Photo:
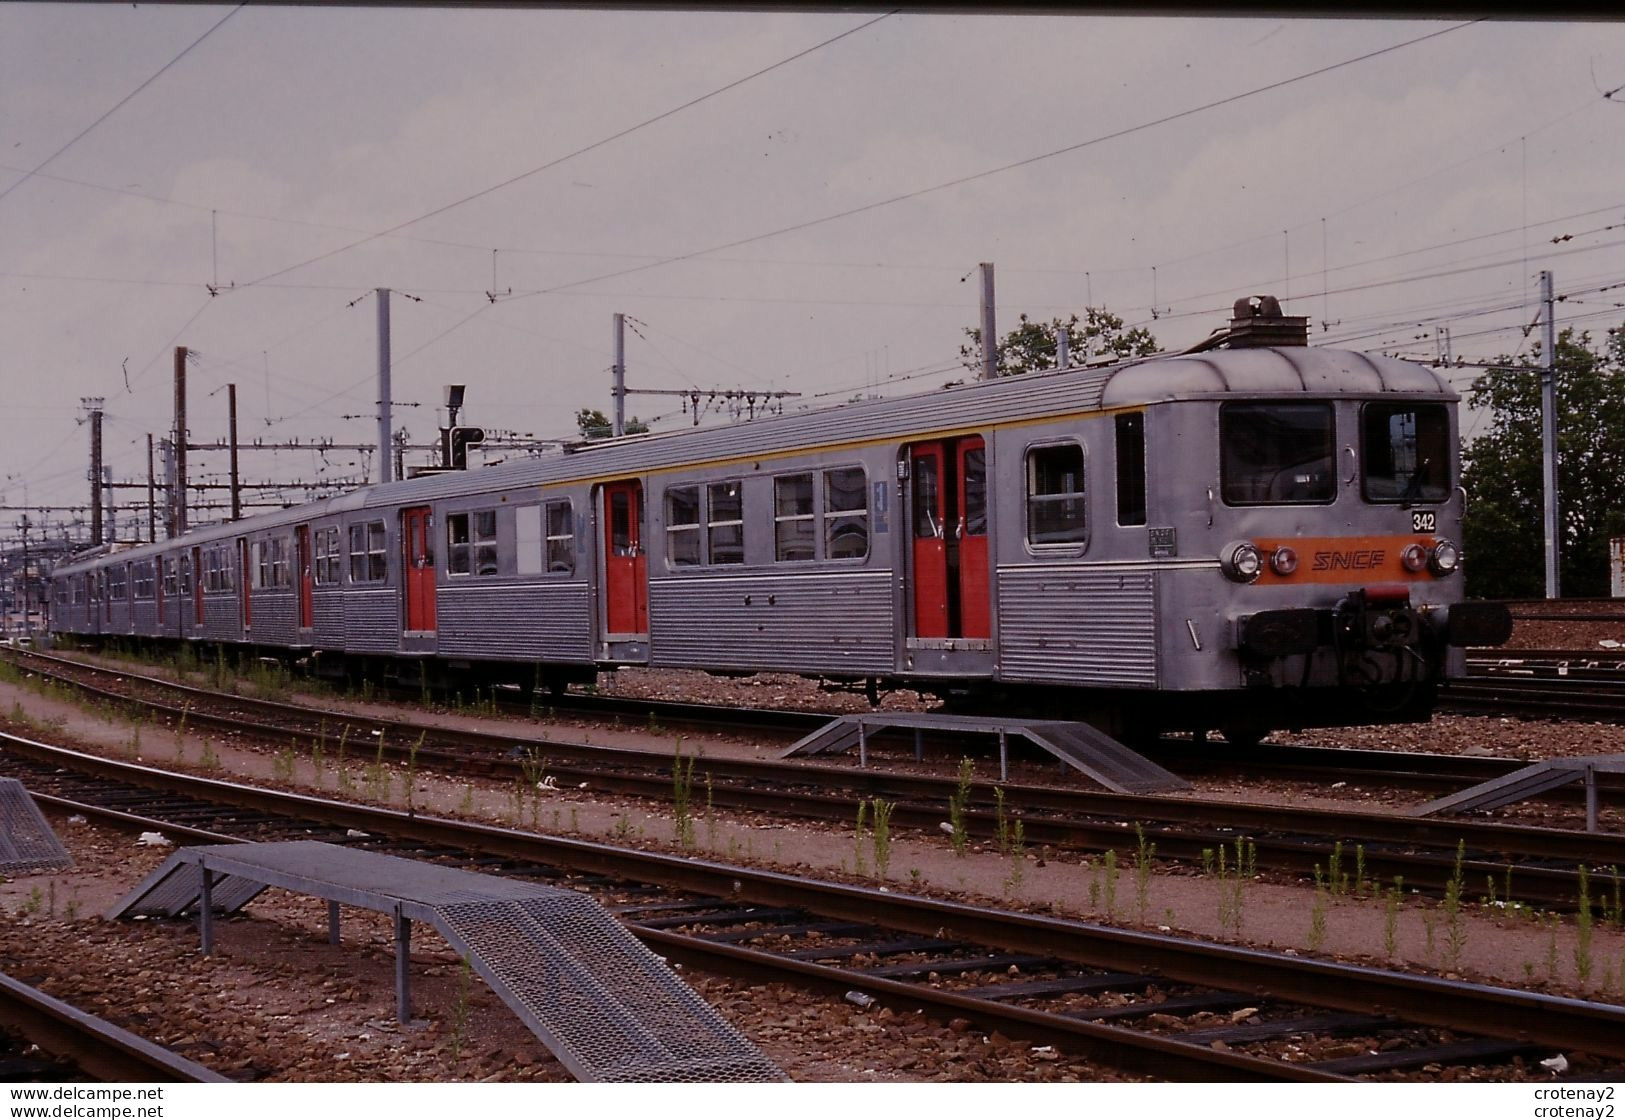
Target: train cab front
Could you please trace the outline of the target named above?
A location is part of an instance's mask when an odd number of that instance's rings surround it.
[[[1268,572],[1275,584],[1291,584],[1299,575],[1302,556],[1310,566],[1292,598],[1313,604],[1259,610],[1234,616],[1234,646],[1246,688],[1281,690],[1280,700],[1298,709],[1301,725],[1428,717],[1438,683],[1463,673],[1465,648],[1500,645],[1511,636],[1512,619],[1503,603],[1451,601],[1437,594],[1457,571],[1461,555],[1453,542],[1437,537],[1374,540],[1236,542],[1221,557],[1221,566],[1231,578],[1253,583]],[[1348,573],[1361,570],[1377,579],[1354,583]]]

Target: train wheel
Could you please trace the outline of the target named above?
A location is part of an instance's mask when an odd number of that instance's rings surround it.
[[[1220,733],[1230,746],[1245,749],[1256,748],[1268,733],[1268,729],[1249,724],[1236,724],[1221,728]]]

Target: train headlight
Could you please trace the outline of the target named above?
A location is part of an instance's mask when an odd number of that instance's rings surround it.
[[[1263,566],[1263,558],[1258,548],[1248,540],[1228,544],[1220,554],[1221,569],[1228,578],[1241,583],[1252,583],[1259,577]]]
[[[1449,575],[1458,569],[1460,562],[1460,552],[1457,546],[1445,539],[1440,539],[1435,544],[1430,558],[1429,565],[1434,574],[1441,576]]]
[[[1429,563],[1429,554],[1427,548],[1419,543],[1412,543],[1404,548],[1401,553],[1401,561],[1406,570],[1413,573],[1422,571]]]
[[[1286,577],[1292,575],[1298,568],[1299,561],[1295,550],[1288,546],[1280,546],[1273,551],[1269,559],[1270,569],[1278,576]]]

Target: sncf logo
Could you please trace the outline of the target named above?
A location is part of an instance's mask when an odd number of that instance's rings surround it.
[[[1368,570],[1382,567],[1387,551],[1383,549],[1357,549],[1346,551],[1335,551],[1331,550],[1315,552],[1311,570],[1320,571],[1351,570]]]

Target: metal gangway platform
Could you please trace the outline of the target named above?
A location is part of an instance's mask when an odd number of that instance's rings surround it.
[[[1411,809],[1409,815],[1423,817],[1448,812],[1462,812],[1493,809],[1538,795],[1577,781],[1584,783],[1585,797],[1586,832],[1598,831],[1599,794],[1596,776],[1600,773],[1625,774],[1625,755],[1605,755],[1546,759]]]
[[[178,850],[109,912],[108,918],[196,916],[205,956],[213,951],[215,915],[237,911],[270,886],[327,899],[330,943],[339,943],[341,904],[390,915],[394,921],[397,1016],[410,1023],[409,959],[412,922],[428,922],[537,1036],[577,1080],[612,1082],[722,1082],[787,1080],[781,1071],[598,903],[580,892],[315,841],[192,846]]]
[[[0,873],[8,874],[31,871],[62,870],[72,866],[72,858],[20,780],[0,777]]]
[[[857,746],[861,765],[868,765],[868,735],[881,730],[914,728],[916,759],[923,755],[922,736],[925,732],[994,734],[998,741],[1001,781],[1008,780],[1008,748],[1010,737],[1025,739],[1113,792],[1135,794],[1189,789],[1189,783],[1089,724],[1072,721],[972,716],[931,713],[880,712],[842,715],[783,750],[779,758],[841,752]]]

